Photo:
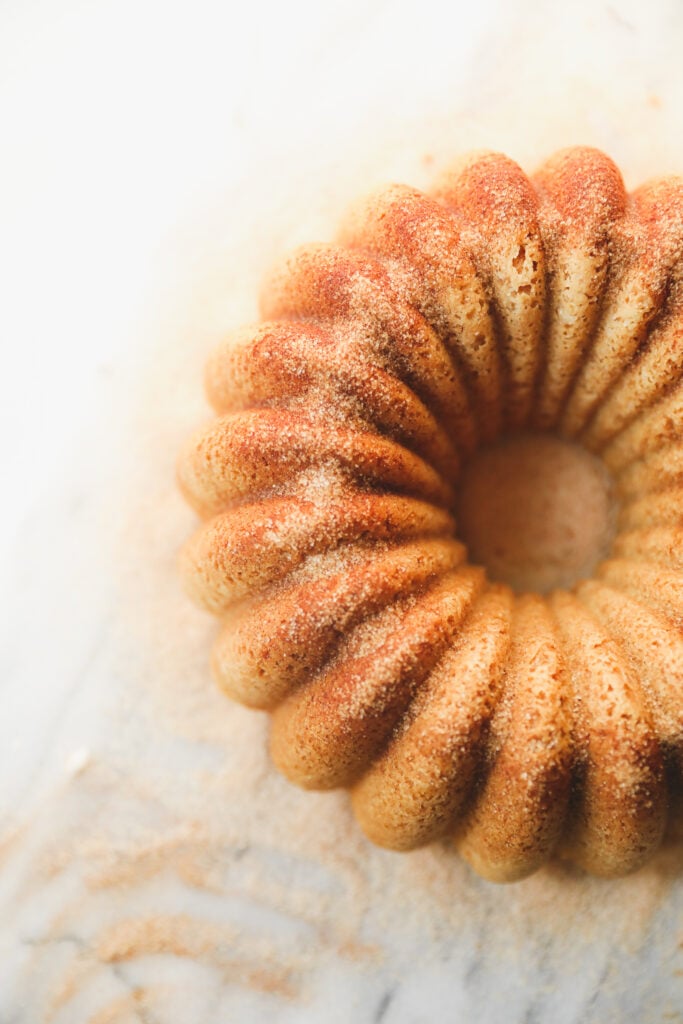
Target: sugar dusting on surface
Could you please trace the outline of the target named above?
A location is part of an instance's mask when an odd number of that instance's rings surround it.
[[[524,83],[508,88],[507,57],[489,85],[458,106],[378,144],[366,137],[341,169],[322,159],[304,169],[304,195],[291,183],[271,203],[260,202],[258,174],[241,232],[235,227],[235,203],[224,201],[206,222],[188,229],[189,251],[204,254],[196,267],[180,251],[170,260],[175,281],[166,294],[169,307],[159,320],[147,378],[138,383],[133,413],[121,406],[121,422],[138,455],[137,468],[122,466],[116,508],[125,518],[123,527],[112,524],[119,578],[118,641],[110,662],[119,689],[98,749],[73,759],[68,779],[21,831],[4,841],[0,856],[23,941],[23,959],[16,959],[16,990],[36,1008],[35,1020],[113,1024],[131,1021],[225,1021],[225,1012],[276,1013],[315,1017],[339,978],[350,1000],[340,1009],[364,1021],[401,982],[409,992],[411,975],[433,980],[450,971],[468,1006],[493,1005],[497,978],[503,978],[513,1012],[516,999],[535,997],[543,1015],[543,991],[570,977],[602,989],[604,1006],[617,1006],[625,986],[624,961],[642,962],[655,930],[660,954],[658,985],[669,990],[682,967],[680,847],[667,846],[637,875],[613,883],[592,879],[559,862],[508,889],[481,882],[444,843],[407,855],[388,854],[365,841],[353,820],[345,793],[301,793],[276,774],[267,755],[267,718],[226,701],[209,678],[208,653],[216,626],[180,593],[175,552],[196,524],[174,487],[174,458],[188,431],[206,415],[199,386],[205,357],[229,328],[255,318],[258,281],[274,253],[308,237],[331,237],[344,205],[384,177],[423,185],[463,148],[490,143],[532,166],[556,146],[581,141],[606,147],[626,169],[628,185],[658,170],[683,170],[683,154],[675,145],[675,96],[654,103],[651,88],[629,82],[607,93],[598,112],[588,84],[561,91],[551,80],[546,104],[520,106]],[[650,1004],[659,1016],[665,1008],[654,990]]]

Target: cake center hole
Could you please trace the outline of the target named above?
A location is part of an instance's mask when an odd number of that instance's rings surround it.
[[[557,588],[567,588],[592,575],[596,565],[608,553],[614,534],[617,508],[611,478],[601,461],[578,445],[551,436],[524,434],[505,439],[476,453],[465,466],[459,482],[456,515],[459,535],[468,548],[470,562],[485,566],[490,579],[509,584],[515,591],[546,593]]]

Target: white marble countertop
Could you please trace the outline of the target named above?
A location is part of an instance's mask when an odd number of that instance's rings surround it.
[[[528,166],[558,146],[584,141],[608,150],[632,185],[652,173],[683,170],[683,8],[675,2],[546,4],[489,0],[478,3],[271,4],[250,10],[209,2],[7,0],[0,8],[0,303],[3,505],[0,515],[2,710],[0,718],[0,1024],[221,1024],[262,1020],[404,1024],[433,1021],[588,1022],[683,1021],[683,854],[670,845],[633,878],[601,883],[557,863],[512,888],[484,884],[441,845],[405,857],[373,849],[357,832],[343,794],[306,794],[293,789],[270,768],[265,751],[266,720],[229,703],[212,687],[207,662],[213,624],[186,602],[175,576],[175,553],[194,523],[175,491],[173,469],[177,447],[205,414],[200,378],[205,355],[228,327],[255,316],[258,281],[268,262],[294,243],[329,236],[346,203],[381,179],[401,178],[419,185],[466,147],[500,147]]]

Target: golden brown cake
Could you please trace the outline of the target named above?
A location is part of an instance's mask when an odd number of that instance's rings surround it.
[[[262,293],[263,322],[227,339],[207,365],[207,389],[218,418],[191,440],[179,463],[182,491],[205,521],[182,554],[183,573],[192,597],[224,620],[212,655],[215,675],[227,693],[248,706],[271,710],[273,761],[292,781],[309,788],[349,787],[359,824],[374,842],[400,851],[448,838],[481,875],[498,881],[521,878],[558,851],[596,874],[619,875],[640,866],[659,844],[668,821],[680,815],[683,735],[683,181],[669,177],[627,194],[613,161],[595,149],[571,148],[555,155],[531,178],[500,153],[467,156],[427,195],[406,186],[387,187],[351,212],[336,244],[302,247],[273,274]]]

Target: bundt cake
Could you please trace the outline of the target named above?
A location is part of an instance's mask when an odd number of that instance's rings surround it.
[[[282,262],[262,291],[262,323],[237,331],[208,361],[208,397],[219,416],[191,440],[178,463],[181,489],[205,522],[182,552],[182,572],[192,597],[223,620],[212,656],[219,684],[239,702],[272,712],[271,757],[286,777],[307,788],[349,787],[359,824],[374,843],[404,851],[438,839],[452,841],[479,874],[497,881],[520,879],[557,852],[600,876],[621,875],[644,863],[680,811],[683,758],[683,180],[667,177],[627,194],[618,168],[604,153],[584,147],[559,151],[531,178],[503,154],[469,154],[428,195],[400,184],[383,189],[350,213],[336,244],[307,245]]]

